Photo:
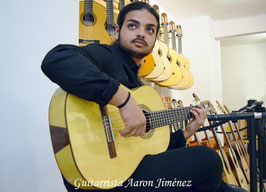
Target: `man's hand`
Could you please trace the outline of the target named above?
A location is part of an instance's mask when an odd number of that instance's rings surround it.
[[[125,137],[136,136],[144,135],[146,128],[146,119],[144,114],[140,107],[137,104],[133,97],[131,96],[129,100],[126,104],[126,105],[122,107],[119,109],[120,115],[125,124],[125,129],[119,131],[121,135]],[[125,90],[121,85],[116,93],[108,103],[117,106],[123,103],[126,99],[128,95],[128,92],[129,91]]]
[[[120,109],[120,114],[125,124],[125,129],[119,131],[121,135],[125,137],[136,136],[144,135],[146,128],[146,120],[145,116],[143,112],[132,97],[131,97],[129,101],[125,106]]]
[[[185,139],[187,139],[193,135],[203,124],[206,118],[207,110],[206,110],[201,106],[198,107],[200,108],[192,108],[191,112],[195,117],[190,121],[189,122],[187,126],[183,132]]]

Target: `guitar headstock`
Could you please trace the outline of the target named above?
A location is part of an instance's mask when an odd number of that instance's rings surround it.
[[[168,105],[167,107],[166,98],[165,100],[164,96],[161,96],[161,98],[163,102],[165,109],[167,109]]]
[[[219,110],[220,109],[225,115],[226,113],[221,104],[216,100],[216,102],[218,106]]]
[[[208,100],[204,100],[206,101],[200,101],[199,105],[200,105],[206,109],[207,110],[207,114],[217,114],[217,113],[214,107],[210,101]]]
[[[167,15],[166,13],[162,13],[161,15],[161,19],[162,23],[164,23],[168,24],[168,20]]]
[[[165,97],[166,103],[167,103],[167,107],[168,109],[172,109],[173,108],[171,102],[171,97]]]
[[[226,110],[227,113],[231,113],[229,109],[228,109],[226,105],[223,105],[225,110]]]
[[[176,100],[177,99],[172,99],[172,101],[171,101],[173,105],[174,108],[178,108],[178,104]]]
[[[183,102],[180,100],[178,100],[179,107],[184,107]]]
[[[177,25],[176,28],[177,32],[177,36],[180,37],[182,36],[182,29],[181,25]]]
[[[169,24],[169,28],[171,32],[176,30],[175,25],[176,24],[172,21],[170,21]]]
[[[158,4],[157,6],[156,4],[152,6],[155,11],[157,11],[158,15],[159,13],[159,9]]]
[[[192,95],[195,100],[197,103],[201,101],[200,100],[198,96],[194,93]]]

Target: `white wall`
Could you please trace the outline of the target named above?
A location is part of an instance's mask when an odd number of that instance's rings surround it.
[[[266,102],[266,57],[265,53],[266,47],[266,42],[262,43],[247,44],[243,45],[227,46],[222,47],[221,51],[222,59],[223,96],[223,102],[231,109],[238,109],[242,107],[247,104],[247,100],[250,99],[262,100],[262,101]]]
[[[62,182],[61,177],[56,164],[51,145],[48,121],[48,111],[49,101],[56,86],[45,77],[40,68],[41,62],[46,53],[54,46],[60,43],[77,43],[78,35],[78,1],[68,0],[51,0],[41,1],[29,0],[21,1],[18,0],[14,1],[6,1],[1,3],[0,20],[1,18],[1,68],[0,73],[1,101],[1,110],[0,114],[1,124],[1,137],[0,142],[1,150],[0,157],[1,161],[0,168],[0,191],[13,192],[17,191],[26,192],[30,192],[65,191]]]

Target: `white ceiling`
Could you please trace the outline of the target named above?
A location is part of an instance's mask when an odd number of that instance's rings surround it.
[[[150,0],[151,5],[157,3],[165,9],[171,12],[172,16],[178,19],[182,19],[192,17],[199,16],[208,15],[214,20],[224,20],[245,17],[247,17],[266,14],[266,0]]]
[[[150,5],[157,4],[163,7],[163,9],[168,11],[174,18],[179,19],[186,19],[192,17],[202,16],[206,15],[210,16],[214,20],[227,20],[239,18],[255,16],[262,15],[266,15],[266,0],[150,0]],[[221,46],[234,45],[252,43],[262,42],[266,42],[266,33],[259,33],[261,34],[256,34],[234,37],[230,37],[221,39]]]

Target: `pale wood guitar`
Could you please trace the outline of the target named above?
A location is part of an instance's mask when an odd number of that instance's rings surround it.
[[[84,1],[80,1],[79,4],[79,46],[84,46],[88,44],[95,43],[109,44],[113,43],[109,35],[105,29],[105,21],[107,16],[105,11],[105,7],[101,4],[95,1],[91,0],[86,0]]]
[[[231,131],[232,137],[233,135],[234,142],[231,142],[231,146],[233,143],[235,146],[236,147],[232,146],[232,148],[233,148],[235,152],[237,157],[240,157],[238,158],[239,160],[239,164],[242,170],[245,175],[248,182],[250,182],[250,174],[249,167],[244,158],[244,154],[243,154],[237,139],[234,131],[229,121],[228,124],[228,125]],[[216,104],[217,103],[219,109],[225,114],[226,114],[226,112],[223,108],[221,104],[216,100]]]
[[[167,15],[166,13],[162,13],[161,18],[164,29],[163,33],[164,35],[164,42],[167,46],[167,57],[171,65],[172,70],[172,74],[170,78],[166,80],[161,82],[157,82],[158,85],[163,86],[168,86],[177,85],[182,79],[182,74],[180,69],[177,64],[176,66],[177,58],[177,54],[174,50],[169,48],[169,42],[168,25],[168,20]]]
[[[170,25],[172,37],[172,45],[174,50],[177,51],[176,40],[176,33],[177,31],[178,43],[178,49],[177,60],[177,64],[179,67],[182,73],[182,78],[180,82],[176,85],[172,86],[170,86],[170,88],[179,89],[184,88],[190,84],[190,76],[188,71],[185,66],[187,62],[187,60],[182,54],[182,38],[181,40],[182,34],[182,30],[179,28],[175,28],[175,25],[173,21],[172,21],[169,23]]]
[[[59,168],[61,172],[68,182],[75,186],[75,181],[83,182],[87,181],[87,185],[80,188],[85,189],[94,189],[98,188],[103,189],[109,189],[120,185],[129,178],[145,155],[150,154],[157,154],[166,150],[169,144],[170,134],[169,129],[169,125],[175,122],[182,121],[192,118],[190,111],[192,107],[187,107],[175,109],[165,109],[160,94],[153,88],[148,86],[144,86],[133,90],[128,90],[145,113],[147,124],[146,132],[144,136],[124,138],[119,134],[119,130],[124,129],[125,125],[120,116],[119,109],[114,106],[108,105],[104,108],[100,108],[96,103],[84,100],[71,94],[67,93],[60,89],[55,92],[50,102],[49,115],[49,119],[51,138],[56,160]]]
[[[244,174],[239,164],[235,153],[233,149],[229,139],[223,126],[220,126],[221,129],[223,133],[227,147],[228,150],[224,151],[227,153],[228,160],[230,161],[231,168],[232,168],[234,172],[233,172],[238,182],[239,186],[240,186],[244,189],[249,190],[249,186]],[[213,106],[213,113],[216,114],[217,114],[217,111],[216,111]],[[216,134],[214,129],[212,129],[214,134]]]
[[[237,181],[236,177],[233,172],[231,168],[230,164],[224,149],[223,148],[219,138],[215,130],[216,129],[212,129],[212,131],[216,144],[216,145],[218,148],[219,149],[215,151],[220,155],[223,165],[223,180],[228,183],[231,184],[235,185],[239,185]],[[211,102],[207,102],[209,103],[205,103],[212,109],[206,114],[216,114],[216,111]],[[196,95],[194,92],[193,95],[194,99],[196,96]]]
[[[172,74],[172,71],[171,64],[168,59],[167,57],[167,53],[168,49],[166,44],[165,44],[159,40],[159,37],[157,37],[157,39],[155,43],[155,45],[152,51],[153,59],[154,57],[155,62],[161,61],[162,67],[163,65],[163,70],[161,74],[159,76],[155,76],[154,78],[153,72],[146,76],[145,75],[145,79],[151,80],[154,81],[164,81],[170,78]],[[159,8],[156,4],[152,7],[159,13]]]
[[[249,168],[250,163],[249,162],[249,158],[250,160],[249,156],[247,148],[246,148],[243,140],[240,134],[239,129],[235,123],[234,122],[234,126],[238,136],[238,140],[240,147],[241,145],[242,152],[244,155],[246,162]],[[228,109],[226,105],[224,105],[224,108],[228,114],[231,113],[229,109]]]

